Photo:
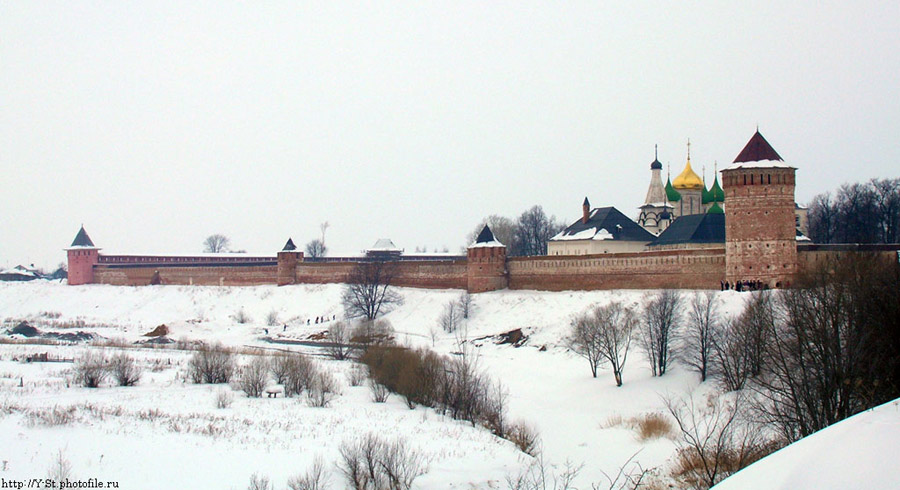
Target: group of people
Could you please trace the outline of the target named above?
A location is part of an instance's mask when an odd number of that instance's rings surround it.
[[[768,285],[762,281],[756,280],[750,281],[746,280],[736,281],[732,284],[728,281],[720,281],[720,291],[733,290],[740,292],[743,291],[752,291],[768,289]]]
[[[326,314],[326,316],[317,316],[315,320],[315,324],[324,323],[328,321],[336,320],[336,315],[332,315],[332,319],[328,319]],[[310,325],[310,319],[307,319],[307,325]]]

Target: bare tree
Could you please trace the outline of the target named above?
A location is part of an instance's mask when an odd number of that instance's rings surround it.
[[[676,477],[691,488],[708,489],[733,473],[749,465],[764,456],[768,449],[762,436],[762,432],[747,422],[743,416],[744,406],[743,400],[739,394],[728,401],[721,396],[706,400],[698,405],[692,396],[678,399],[668,398],[665,402],[668,412],[675,420],[681,435],[678,444],[679,448],[676,466]]]
[[[445,332],[452,333],[456,331],[463,319],[462,307],[455,301],[450,301],[445,307],[438,321],[441,327]]]
[[[327,252],[327,248],[322,240],[318,239],[314,239],[307,243],[305,247],[306,252],[307,256],[311,258],[315,258],[324,257]]]
[[[328,345],[327,349],[330,356],[336,360],[344,360],[349,357],[351,350],[351,330],[347,324],[342,321],[338,321],[329,327],[327,335]]]
[[[600,362],[605,361],[610,364],[617,386],[622,386],[622,373],[632,340],[632,333],[637,322],[633,310],[624,306],[621,302],[614,302],[607,305],[597,307],[575,320],[572,333],[568,340],[570,348],[589,361],[593,377],[597,378],[597,370]]]
[[[324,222],[320,224],[321,238],[321,242],[324,247],[325,244],[325,235],[327,230],[330,226],[330,225],[328,221],[324,221]]]
[[[473,302],[471,294],[467,291],[461,294],[457,302],[460,308],[460,312],[463,319],[469,319]]]
[[[123,352],[113,356],[110,360],[109,367],[112,375],[119,386],[133,386],[139,381],[142,375],[142,371],[140,367],[136,365],[134,358]]]
[[[709,291],[704,293],[695,293],[691,300],[687,313],[686,327],[682,336],[681,356],[684,362],[698,372],[701,376],[701,382],[706,381],[712,361],[714,340],[719,328],[719,305],[715,293]]]
[[[647,354],[653,376],[663,376],[668,368],[671,341],[675,335],[680,319],[681,293],[675,290],[667,289],[659,291],[648,298],[645,302],[642,318],[641,333],[641,344]]]
[[[766,369],[752,386],[762,400],[756,407],[763,419],[779,429],[787,440],[794,441],[866,409],[896,398],[898,393],[898,337],[900,333],[900,277],[895,258],[848,254],[841,258],[824,263],[820,270],[798,281],[800,287],[782,291],[778,298],[779,310],[783,312],[770,327],[771,333],[765,352]]]
[[[713,337],[713,345],[711,370],[714,375],[721,379],[728,391],[734,391],[742,389],[750,378],[751,366],[750,353],[751,349],[746,346],[749,342],[739,323],[732,320],[727,320],[718,334]]]
[[[564,225],[556,220],[553,216],[549,217],[545,214],[541,206],[537,205],[521,214],[516,222],[515,242],[518,248],[517,252],[521,255],[530,256],[547,255],[547,241],[563,229]]]
[[[260,397],[268,382],[268,375],[270,367],[268,358],[264,356],[254,356],[253,360],[247,365],[243,367],[238,383],[241,389],[250,397]]]
[[[402,303],[402,297],[392,288],[397,263],[392,261],[378,260],[364,260],[357,263],[350,275],[342,295],[342,302],[347,318],[362,318],[373,321],[378,315],[388,312],[394,307]]]
[[[222,234],[213,234],[206,238],[203,243],[205,253],[218,253],[227,252],[230,246],[230,239]]]

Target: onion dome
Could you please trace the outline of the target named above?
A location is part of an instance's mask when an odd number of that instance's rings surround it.
[[[708,202],[719,203],[723,203],[725,199],[725,195],[723,190],[719,184],[717,176],[716,176],[713,183],[708,192],[709,200]]]
[[[707,212],[707,214],[724,214],[724,210],[721,208],[717,202],[714,202]]]
[[[665,188],[666,196],[667,201],[672,202],[677,202],[681,200],[681,196],[679,192],[675,189],[670,179],[667,179],[667,183]]]
[[[660,170],[663,168],[661,162],[658,161],[658,147],[659,146],[655,145],[655,158],[653,162],[652,162],[650,166],[651,170]]]
[[[672,182],[673,188],[680,190],[700,190],[705,188],[702,180],[691,168],[690,159],[688,159],[684,171]]]
[[[668,210],[664,209],[659,215],[659,219],[660,221],[665,220],[671,220],[671,214]]]
[[[707,204],[712,201],[711,200],[710,194],[710,190],[707,189],[705,184],[705,180],[704,179],[704,184],[702,189],[701,192],[701,200],[702,204]]]

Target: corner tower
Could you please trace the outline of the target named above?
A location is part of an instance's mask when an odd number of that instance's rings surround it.
[[[508,278],[506,268],[506,246],[496,240],[489,227],[485,225],[473,244],[467,248],[467,290],[471,293],[477,293],[502,289],[508,287]]]
[[[95,246],[82,225],[70,247],[66,249],[67,253],[68,271],[68,285],[77,285],[93,283],[93,266],[99,262],[99,249]]]
[[[770,287],[787,287],[793,280],[798,268],[794,211],[795,177],[795,168],[788,165],[757,130],[731,166],[722,171],[726,221],[726,280],[732,283],[745,280],[762,282]]]

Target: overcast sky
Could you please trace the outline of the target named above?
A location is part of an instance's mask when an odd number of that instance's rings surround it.
[[[635,217],[648,188],[654,144],[674,175],[682,171],[688,137],[695,171],[725,166],[735,158],[757,127],[784,159],[798,168],[797,200],[802,203],[845,182],[900,176],[900,6],[899,2],[453,2],[0,2],[0,267],[32,262],[49,267],[59,264],[82,222],[97,246],[111,253],[196,253],[210,233],[227,234],[235,248],[274,254],[290,236],[301,246],[319,235],[319,223],[329,221],[326,241],[332,255],[356,253],[385,236],[410,252],[418,246],[458,249],[481,218],[492,213],[514,217],[536,203],[566,222],[579,218],[584,196],[595,206],[613,205]]]

